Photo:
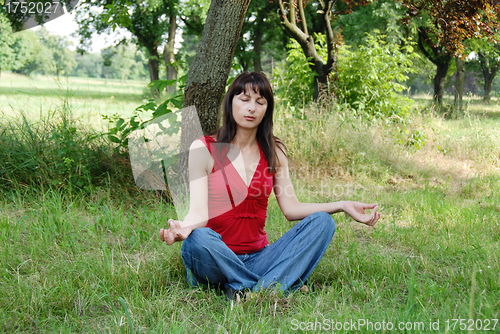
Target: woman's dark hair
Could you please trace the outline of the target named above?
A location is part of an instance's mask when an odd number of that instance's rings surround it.
[[[273,119],[274,101],[272,88],[268,80],[263,74],[255,72],[244,72],[236,77],[228,89],[223,101],[223,124],[221,128],[214,133],[217,137],[217,142],[222,143],[230,143],[236,135],[236,123],[233,116],[232,103],[234,96],[246,91],[248,84],[252,88],[254,92],[259,94],[267,100],[267,109],[264,117],[258,127],[256,136],[259,144],[269,165],[269,172],[273,175],[276,171],[278,163],[278,158],[276,152],[278,146],[285,154],[284,145],[281,140],[273,135]]]

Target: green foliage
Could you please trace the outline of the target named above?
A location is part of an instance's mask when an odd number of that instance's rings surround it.
[[[37,36],[42,45],[43,45],[48,49],[47,53],[50,59],[51,67],[49,73],[69,75],[76,66],[75,56],[75,52],[70,50],[69,47],[73,44],[64,36],[51,35],[45,28],[42,28],[37,31]]]
[[[144,128],[157,119],[172,112],[171,106],[178,109],[182,108],[184,98],[183,91],[187,78],[187,74],[175,80],[157,80],[147,85],[153,90],[164,91],[167,86],[176,85],[179,89],[178,94],[168,98],[158,105],[155,100],[151,99],[148,102],[137,107],[131,118],[122,117],[117,114],[110,116],[103,116],[104,119],[108,120],[110,125],[108,131],[102,135],[107,137],[109,141],[115,144],[115,153],[125,156],[128,155],[128,143],[130,134],[136,130]],[[176,133],[180,128],[180,122],[170,122],[171,129],[162,129],[163,131]],[[143,121],[141,119],[141,115],[153,112],[150,119]]]
[[[355,51],[350,51],[348,46],[341,47],[338,58],[338,68],[337,94],[339,102],[349,105],[355,113],[367,119],[378,118],[386,119],[403,118],[409,114],[413,103],[410,99],[397,95],[406,89],[403,84],[408,78],[407,74],[414,72],[413,61],[419,56],[414,52],[411,42],[402,47],[396,44],[386,42],[383,35],[367,35],[366,45],[360,45]]]
[[[291,39],[289,44],[286,45],[288,49],[286,62],[275,67],[273,73],[273,78],[272,82],[275,93],[279,99],[283,100],[286,106],[302,106],[309,103],[313,100],[314,88],[314,75],[304,54],[299,43],[295,39]],[[315,46],[319,56],[326,62],[327,58],[326,36],[320,34],[313,34],[316,42]]]
[[[361,6],[355,11],[349,14],[339,15],[337,19],[333,22],[334,26],[341,29],[345,43],[355,48],[366,41],[365,36],[376,30],[380,31],[387,36],[387,41],[393,43],[397,43],[405,39],[405,35],[409,27],[404,27],[401,22],[405,15],[405,10],[402,3],[398,1],[386,0],[376,0],[365,6]]]
[[[62,109],[55,110],[44,115],[40,114],[40,120],[35,122],[22,113],[20,119],[3,119],[0,125],[0,189],[4,190],[15,189],[19,187],[34,187],[38,189],[64,189],[71,193],[75,188],[88,193],[95,187],[104,184],[110,176],[120,175],[123,180],[128,174],[122,170],[117,174],[112,171],[114,166],[109,163],[108,152],[106,145],[98,140],[96,134],[83,128],[73,116],[69,108],[66,104]]]
[[[100,71],[102,76],[112,79],[120,79],[123,81],[127,79],[147,78],[148,74],[144,64],[147,62],[144,54],[141,50],[137,49],[136,45],[129,42],[123,42],[116,46],[111,46],[101,50],[101,57],[100,62],[102,65]],[[96,65],[94,71],[98,71],[97,67],[101,64]]]
[[[367,35],[364,43],[353,51],[349,51],[349,46],[343,46],[339,49],[337,65],[337,77],[330,76],[331,87],[337,87],[337,95],[339,103],[347,105],[356,115],[360,115],[368,119],[377,118],[405,117],[410,112],[412,103],[410,99],[397,95],[406,89],[403,83],[408,79],[408,74],[416,72],[412,64],[420,57],[414,52],[412,43],[408,42],[402,47],[398,44],[387,42],[385,35],[380,35],[376,30],[374,35]],[[273,84],[275,88],[276,95],[293,111],[312,101],[314,89],[314,74],[311,70],[298,42],[292,40],[288,47],[288,56],[285,64],[276,67],[273,76]],[[316,46],[319,55],[325,59],[327,50],[325,36],[321,34],[315,34]],[[301,118],[300,113],[295,113],[295,116]]]
[[[33,73],[46,74],[50,73],[53,67],[51,63],[52,57],[48,48],[40,42],[37,35],[31,31],[23,31],[15,34],[15,40],[11,47],[15,56],[10,66],[13,71],[20,74],[28,75]]]
[[[0,70],[10,69],[11,63],[14,57],[13,51],[11,47],[14,40],[14,36],[8,20],[6,16],[0,11]]]

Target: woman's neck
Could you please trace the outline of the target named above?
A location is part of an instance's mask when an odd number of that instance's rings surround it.
[[[249,129],[243,129],[239,128],[237,131],[235,136],[231,142],[231,143],[236,145],[239,147],[240,151],[244,151],[251,150],[257,145],[258,145],[256,134],[257,134],[257,129],[247,130]]]

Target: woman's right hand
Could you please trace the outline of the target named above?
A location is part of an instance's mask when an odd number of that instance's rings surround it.
[[[169,225],[169,229],[160,229],[160,239],[168,245],[172,245],[175,241],[181,241],[186,239],[193,230],[189,227],[181,227],[181,221],[170,219],[168,221]]]

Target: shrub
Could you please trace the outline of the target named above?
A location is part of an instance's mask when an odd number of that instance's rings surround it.
[[[87,129],[75,119],[66,104],[63,108],[59,110],[40,113],[40,119],[36,121],[31,120],[22,112],[20,118],[2,122],[0,126],[0,189],[5,190],[15,189],[19,187],[35,187],[43,189],[65,189],[70,193],[75,190],[90,192],[93,187],[106,184],[110,180],[114,180],[125,186],[128,180],[132,180],[129,163],[121,158],[113,155],[111,146],[102,140],[94,131]]]
[[[377,118],[394,119],[406,117],[410,112],[413,103],[411,99],[398,95],[397,92],[402,92],[406,89],[403,84],[408,78],[407,74],[414,72],[413,61],[419,56],[413,51],[412,42],[402,47],[398,45],[384,41],[384,35],[367,35],[366,44],[360,46],[352,52],[346,44],[340,48],[337,66],[338,71],[337,86],[337,95],[339,102],[348,104],[356,114],[369,119]]]

